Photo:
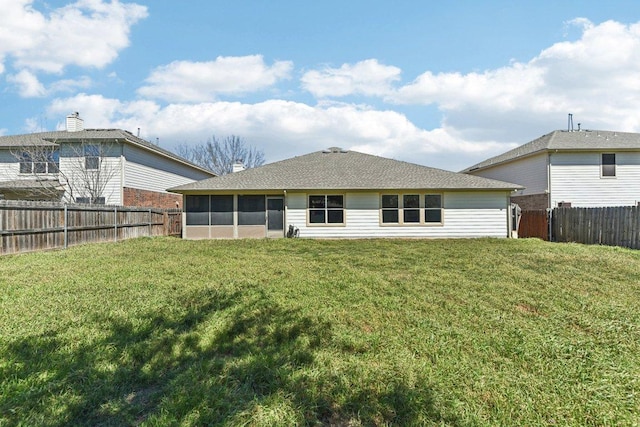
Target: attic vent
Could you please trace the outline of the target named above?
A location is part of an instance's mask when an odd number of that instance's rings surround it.
[[[339,147],[331,147],[323,151],[323,153],[347,153],[347,150],[345,150]]]

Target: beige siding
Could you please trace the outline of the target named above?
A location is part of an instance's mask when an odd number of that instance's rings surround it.
[[[469,172],[469,174],[503,181],[521,185],[526,188],[513,194],[516,195],[526,195],[543,193],[548,190],[547,153],[540,154],[482,170]]]
[[[403,237],[439,238],[458,237],[506,237],[508,233],[508,196],[507,192],[496,192],[447,192],[443,193],[444,207],[443,216],[444,220],[443,225],[420,225],[396,226],[380,225],[380,192],[360,193],[346,193],[345,198],[345,224],[336,226],[307,226],[306,193],[288,193],[287,200],[286,224],[300,228],[300,237],[337,238]],[[326,194],[336,193],[327,190]]]
[[[616,177],[601,177],[601,153],[594,152],[590,153],[551,153],[551,207],[556,207],[558,202],[571,202],[573,207],[591,207],[636,205],[640,200],[640,153],[630,152],[616,153]]]
[[[209,178],[212,176],[205,173],[171,160],[152,152],[127,145],[122,150],[125,157],[124,178],[124,186],[128,187],[160,192],[166,192],[166,189],[175,186],[186,184],[203,179]]]

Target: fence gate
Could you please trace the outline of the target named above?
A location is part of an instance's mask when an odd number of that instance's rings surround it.
[[[547,210],[530,210],[526,211],[522,211],[518,232],[518,237],[523,238],[539,238],[548,241],[549,239],[549,215]]]

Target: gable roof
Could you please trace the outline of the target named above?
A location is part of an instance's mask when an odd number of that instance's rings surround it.
[[[214,190],[325,190],[329,189],[344,190],[373,189],[389,190],[414,189],[438,189],[511,190],[523,188],[519,185],[433,168],[352,151],[347,151],[336,148],[331,148],[269,164],[259,167],[171,188],[167,191],[182,193],[190,193]]]
[[[70,142],[92,141],[96,142],[105,140],[123,142],[160,155],[164,157],[183,164],[206,173],[215,177],[214,173],[154,144],[135,136],[128,131],[119,129],[83,129],[85,130],[71,132],[67,131],[52,131],[18,135],[0,136],[0,148],[8,148],[57,146],[61,143]]]
[[[640,134],[622,132],[589,130],[575,131],[568,131],[556,130],[539,138],[494,157],[488,159],[467,168],[462,171],[464,173],[482,169],[543,152],[552,151],[603,151],[614,150],[631,151],[640,150]]]

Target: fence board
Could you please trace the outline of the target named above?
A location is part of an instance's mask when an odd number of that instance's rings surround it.
[[[67,205],[59,203],[0,201],[0,226],[1,254],[6,254],[60,248],[87,243],[122,240],[135,237],[168,235],[180,236],[182,231],[181,211],[177,209],[164,210],[160,209],[122,207],[107,206]]]
[[[518,237],[527,238],[533,237],[545,240],[549,240],[548,231],[548,212],[545,210],[531,210],[529,211],[522,211],[518,231]]]
[[[624,206],[620,207],[584,208],[554,208],[552,216],[553,240],[560,242],[575,242],[589,244],[599,244],[613,246],[619,246],[640,249],[640,209],[636,206]]]

